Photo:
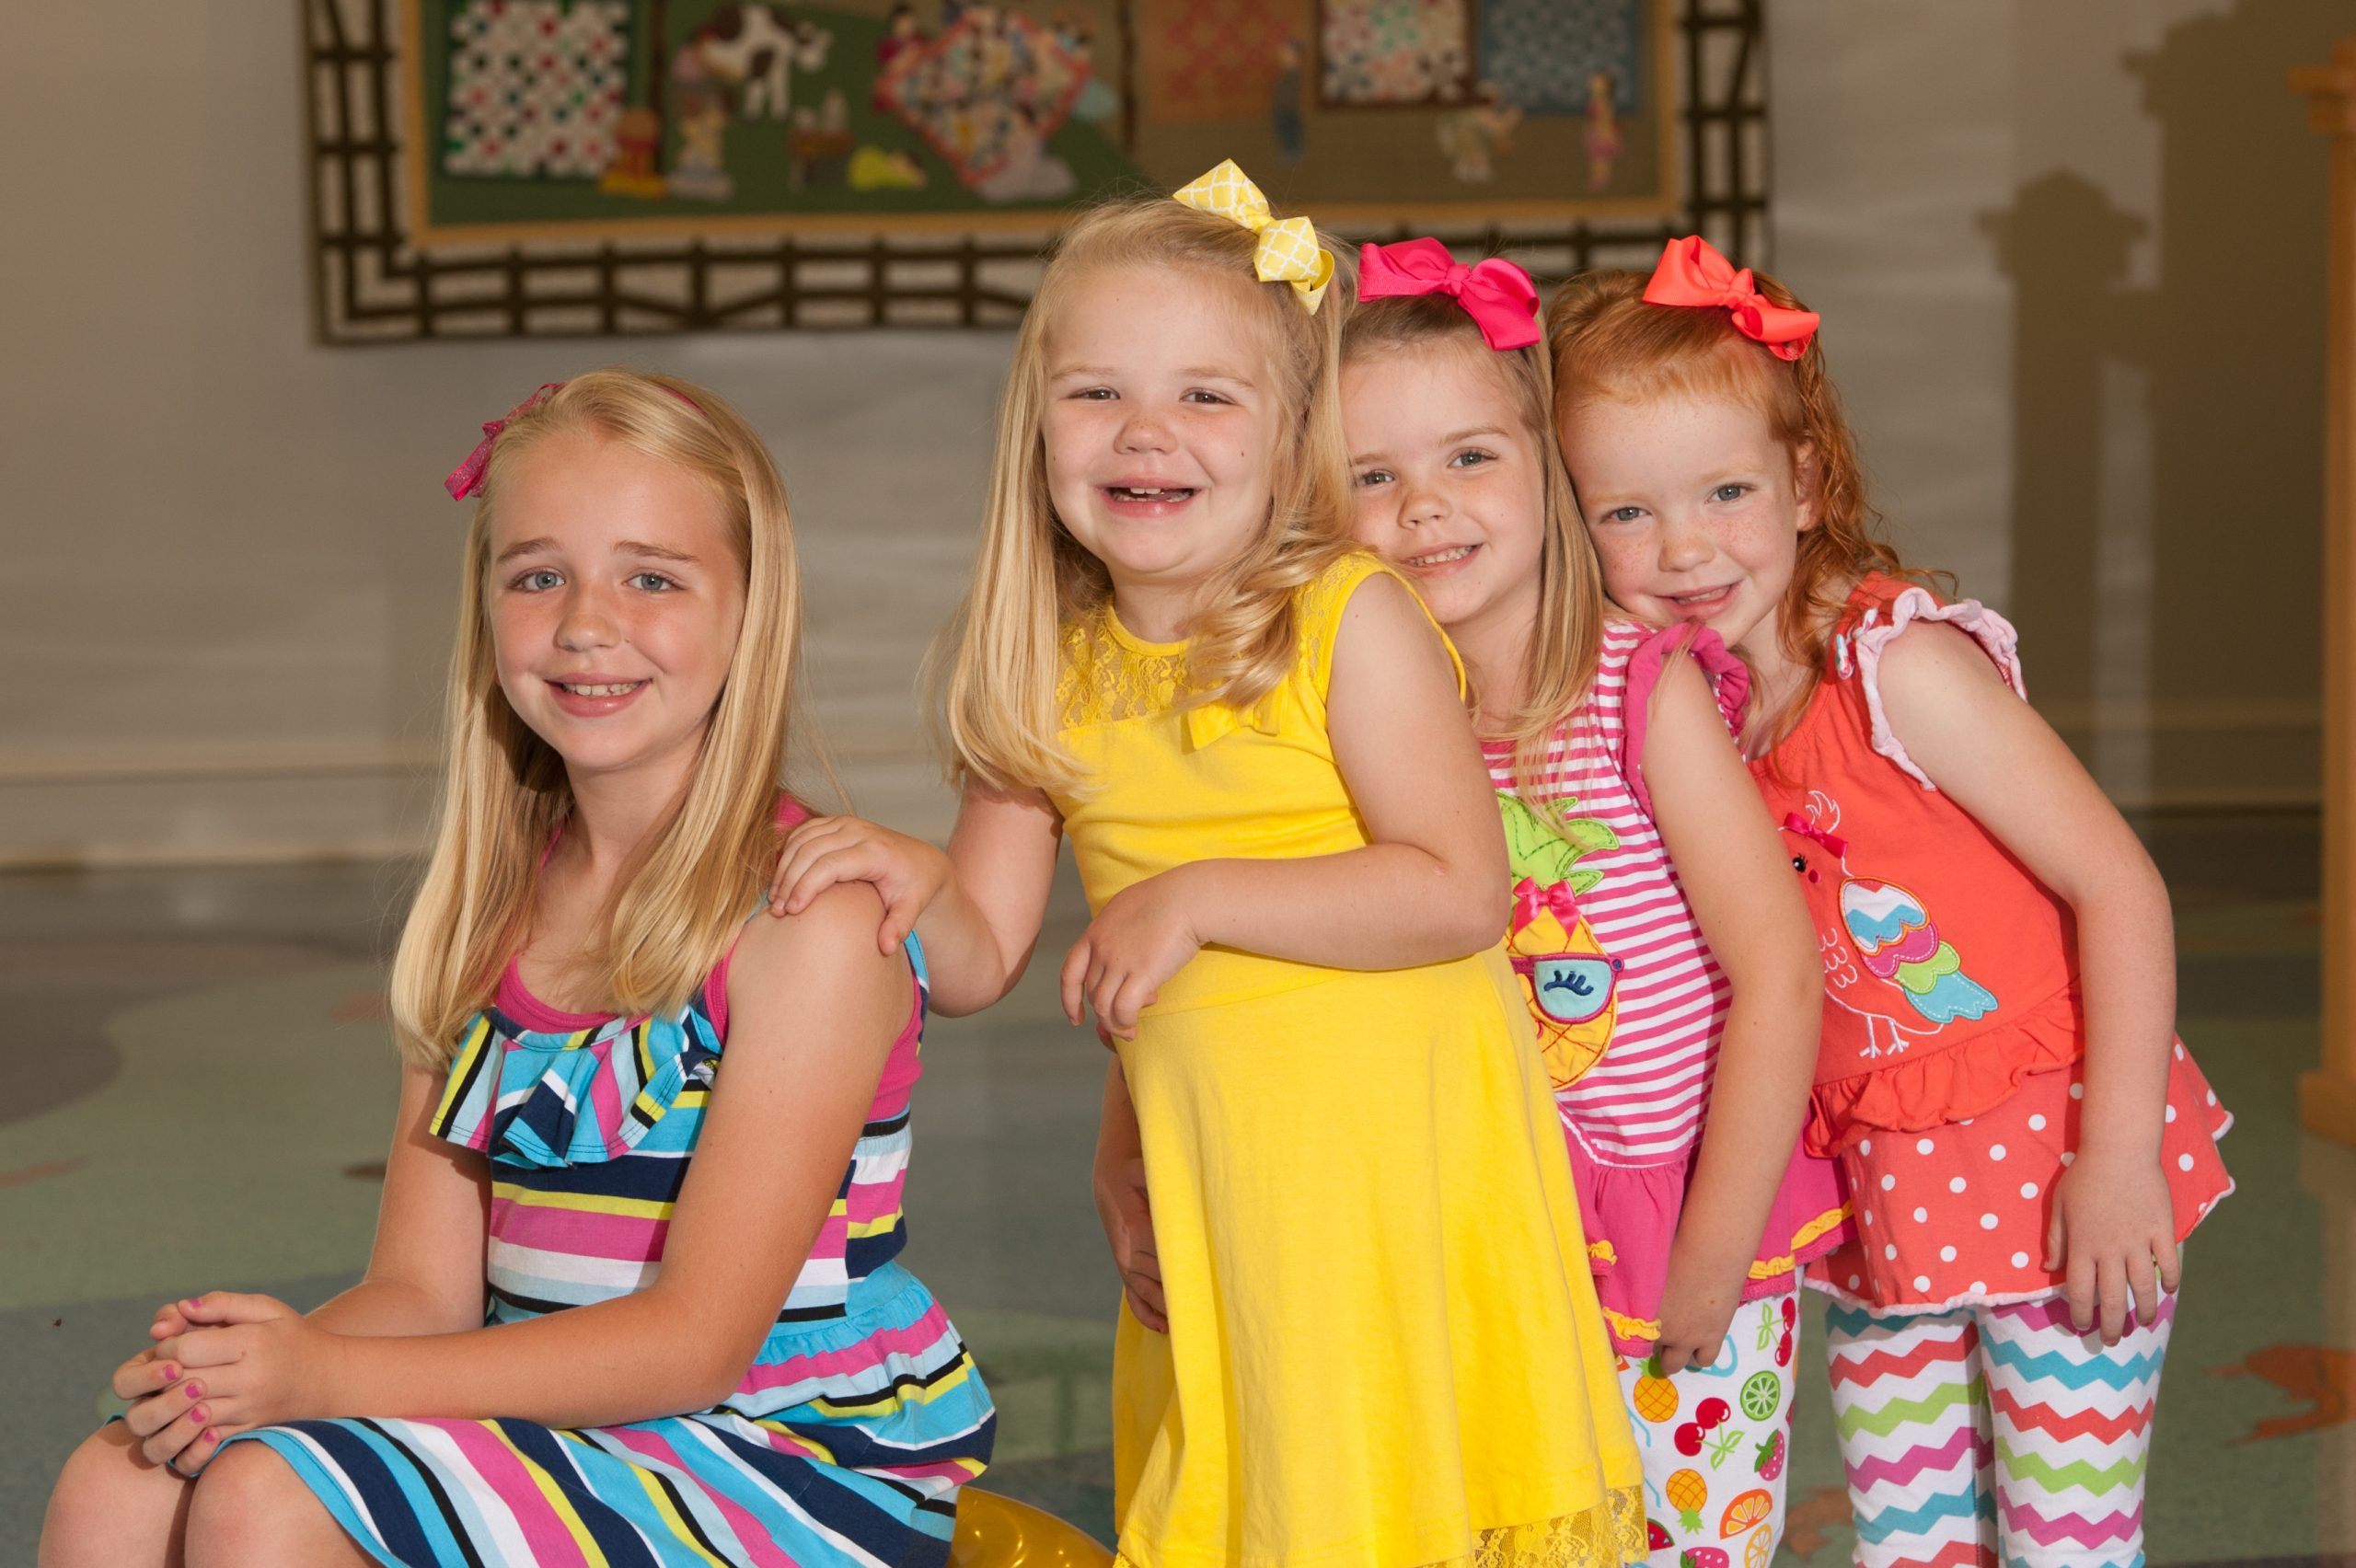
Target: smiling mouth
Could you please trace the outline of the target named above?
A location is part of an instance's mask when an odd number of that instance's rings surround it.
[[[1106,488],[1106,493],[1116,502],[1178,502],[1189,499],[1196,492],[1193,488],[1113,486]]]
[[[1411,568],[1431,568],[1453,563],[1468,558],[1481,547],[1477,545],[1463,545],[1404,559],[1403,564]]]
[[[1710,604],[1729,595],[1735,585],[1726,584],[1707,589],[1692,591],[1680,594],[1669,594],[1661,596],[1669,603],[1680,608],[1691,608]]]
[[[607,698],[624,696],[633,692],[647,683],[641,680],[626,683],[596,684],[583,684],[554,682],[560,689],[576,696],[587,698]]]

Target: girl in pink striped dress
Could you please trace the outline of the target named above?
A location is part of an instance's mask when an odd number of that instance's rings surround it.
[[[1508,944],[1524,980],[1554,1087],[1598,1281],[1645,1458],[1653,1563],[1767,1562],[1781,1535],[1799,1264],[1838,1244],[1846,1220],[1830,1165],[1796,1153],[1821,991],[1813,938],[1771,822],[1760,808],[1728,731],[1745,698],[1745,670],[1714,636],[1653,630],[1608,606],[1553,437],[1551,380],[1528,276],[1499,259],[1462,268],[1433,240],[1363,250],[1361,297],[1345,330],[1342,391],[1358,501],[1357,537],[1407,571],[1465,660],[1508,837],[1516,891]]]
[[[948,1561],[959,1490],[987,1463],[996,1415],[961,1338],[927,1289],[896,1261],[927,981],[916,946],[878,952],[872,894],[833,889],[791,919],[746,922],[796,805],[780,794],[797,658],[798,578],[782,484],[759,438],[714,394],[667,379],[607,369],[543,388],[487,432],[447,488],[479,500],[468,533],[438,838],[392,971],[391,1009],[405,1063],[376,1238],[364,1279],[307,1315],[269,1297],[214,1290],[166,1307],[113,1383],[130,1411],[77,1448],[53,1493],[40,1555],[45,1568],[171,1568],[184,1561],[253,1568],[939,1568]]]

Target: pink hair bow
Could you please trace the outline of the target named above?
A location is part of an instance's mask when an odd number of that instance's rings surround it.
[[[453,500],[463,500],[479,491],[496,439],[508,424],[540,404],[565,384],[560,382],[542,384],[531,396],[509,410],[502,418],[483,423],[481,440],[460,464],[446,478],[444,485]]]
[[[1528,273],[1515,263],[1493,257],[1468,267],[1455,261],[1447,248],[1435,238],[1421,237],[1391,245],[1366,244],[1361,247],[1359,298],[1369,299],[1442,294],[1456,299],[1474,321],[1491,350],[1505,351],[1537,344],[1542,336],[1536,318],[1540,294]]]
[[[1808,819],[1796,813],[1788,813],[1782,823],[1783,829],[1818,843],[1837,858],[1844,857],[1847,846],[1845,838],[1826,831]]]
[[[1736,331],[1766,346],[1775,356],[1787,361],[1798,360],[1819,326],[1818,313],[1778,308],[1757,290],[1750,269],[1738,270],[1703,237],[1696,236],[1669,241],[1642,297],[1647,304],[1724,308],[1730,312]]]
[[[1535,920],[1542,912],[1552,914],[1565,930],[1571,929],[1577,917],[1577,905],[1572,890],[1566,882],[1557,882],[1542,886],[1532,878],[1523,877],[1514,886],[1510,930],[1517,934]]]

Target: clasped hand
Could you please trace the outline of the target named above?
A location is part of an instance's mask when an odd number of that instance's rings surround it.
[[[1139,1012],[1158,998],[1159,989],[1203,947],[1187,900],[1190,867],[1180,866],[1131,885],[1110,898],[1068,954],[1061,972],[1061,998],[1066,1015],[1075,1025],[1083,1021],[1084,1008],[1093,1009],[1102,1029],[1119,1040],[1135,1039]]]
[[[124,1418],[145,1459],[192,1478],[229,1435],[315,1412],[323,1364],[332,1337],[275,1297],[215,1291],[159,1308],[148,1332],[157,1343],[118,1366],[110,1382],[115,1395],[133,1402]]]

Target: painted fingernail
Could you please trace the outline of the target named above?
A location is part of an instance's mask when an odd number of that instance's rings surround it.
[[[202,1304],[202,1297],[192,1297],[185,1299],[184,1306],[193,1309],[201,1309]]]
[[[185,1386],[186,1396],[192,1401],[200,1400],[205,1396],[205,1388],[202,1381],[191,1379]]]
[[[209,1421],[209,1411],[200,1404],[189,1412],[190,1418],[201,1424]]]
[[[178,1382],[181,1376],[181,1369],[175,1364],[166,1363],[162,1369],[162,1375],[167,1383]]]
[[[221,1441],[221,1437],[217,1431],[208,1427],[201,1435],[202,1441],[217,1445]]]

